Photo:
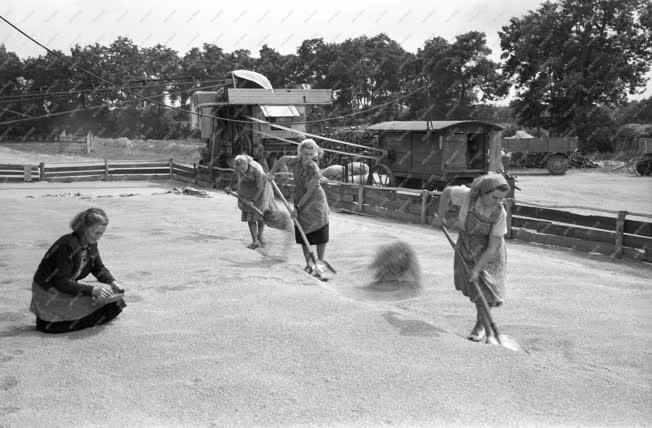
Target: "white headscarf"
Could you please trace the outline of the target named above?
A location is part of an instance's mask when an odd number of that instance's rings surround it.
[[[324,152],[317,144],[313,139],[304,139],[299,144],[297,148],[297,152],[300,157],[301,151],[305,149],[310,149],[313,153],[313,159],[322,157]]]

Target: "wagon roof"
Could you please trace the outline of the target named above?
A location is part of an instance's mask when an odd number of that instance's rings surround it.
[[[366,129],[372,131],[396,131],[400,132],[405,131],[422,131],[424,132],[428,130],[427,121],[388,121],[368,126]],[[489,128],[491,130],[500,131],[502,127],[492,123],[482,121],[470,120],[462,120],[458,121],[429,121],[429,129],[437,131],[460,126],[480,126]]]

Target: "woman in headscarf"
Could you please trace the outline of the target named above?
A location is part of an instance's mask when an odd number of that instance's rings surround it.
[[[91,208],[77,214],[71,222],[72,233],[60,237],[48,250],[38,267],[33,279],[30,311],[36,315],[36,329],[46,333],[62,333],[83,329],[108,322],[117,316],[126,305],[122,297],[124,291],[103,263],[100,256],[97,243],[103,234],[108,224],[108,217],[102,209]],[[78,282],[92,273],[100,283],[96,285],[85,284]]]
[[[461,208],[455,226],[459,231],[457,246],[459,253],[455,254],[454,269],[455,286],[476,305],[477,314],[476,323],[467,339],[478,342],[485,340],[489,343],[498,343],[489,324],[488,317],[484,315],[484,311],[473,281],[477,282],[490,308],[499,307],[503,302],[505,291],[505,277],[506,255],[504,236],[507,232],[506,212],[501,203],[511,189],[502,174],[490,173],[475,179],[469,188],[465,186],[451,186],[444,189],[440,197],[438,213],[433,220],[433,225],[439,227],[446,224],[445,217],[451,203]],[[471,272],[466,271],[461,259],[465,261]]]
[[[249,204],[239,199],[238,206],[242,212],[241,217],[241,221],[249,223],[248,224],[252,239],[252,243],[247,247],[253,249],[264,245],[263,234],[265,224],[261,214],[272,208],[273,199],[273,195],[270,183],[266,181],[265,173],[262,166],[251,157],[243,154],[235,157],[233,167],[238,179],[237,184],[237,188],[239,197],[249,202]]]
[[[277,161],[267,175],[270,180],[274,178],[276,172],[284,166],[292,172],[295,186],[293,195],[294,209],[291,215],[297,219],[307,237],[309,244],[317,246],[317,254],[319,261],[323,261],[327,244],[329,240],[329,208],[325,192],[320,185],[321,174],[316,161],[323,155],[323,150],[311,139],[304,139],[298,146],[297,150],[298,156],[284,156]],[[310,249],[305,246],[297,228],[295,226],[295,243],[301,244],[306,262],[305,271],[312,274],[317,272],[310,259],[309,255]]]

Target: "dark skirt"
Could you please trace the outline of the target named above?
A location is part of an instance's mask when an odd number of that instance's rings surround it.
[[[325,244],[329,242],[329,224],[326,225],[317,230],[311,232],[306,235],[308,242],[312,245],[316,245]],[[303,244],[303,241],[299,232],[295,225],[295,240],[297,244]]]
[[[81,330],[98,325],[103,324],[114,319],[121,313],[123,308],[127,306],[123,299],[116,302],[108,303],[89,315],[77,320],[70,321],[52,322],[43,320],[37,317],[36,320],[36,329],[42,332],[55,334]]]

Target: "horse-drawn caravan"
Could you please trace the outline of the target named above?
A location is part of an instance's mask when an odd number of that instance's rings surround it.
[[[501,127],[492,123],[470,120],[460,121],[398,121],[384,122],[368,126],[367,130],[377,133],[378,147],[385,151],[385,156],[372,166],[368,180],[368,184],[384,186],[391,186],[433,189],[442,189],[446,184],[470,182],[475,178],[490,171],[504,170],[501,161]]]

